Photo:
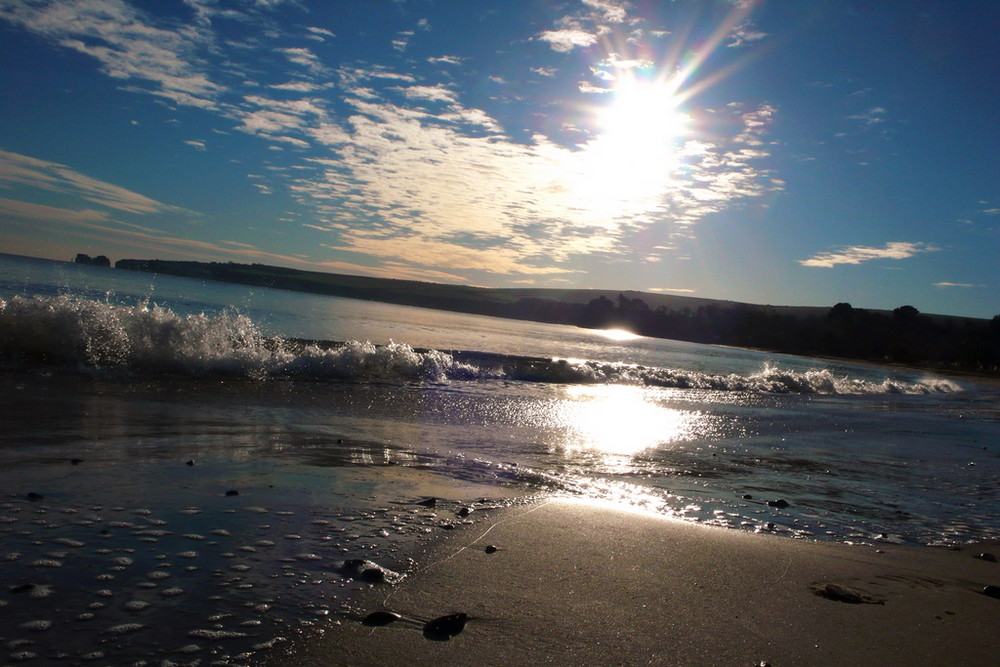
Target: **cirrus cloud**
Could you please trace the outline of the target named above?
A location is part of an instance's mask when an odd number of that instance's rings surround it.
[[[809,267],[817,267],[830,268],[843,264],[859,264],[870,261],[884,259],[906,259],[922,253],[939,251],[937,247],[927,243],[915,242],[889,242],[884,247],[852,246],[829,252],[819,253],[805,260],[799,260],[799,264]]]

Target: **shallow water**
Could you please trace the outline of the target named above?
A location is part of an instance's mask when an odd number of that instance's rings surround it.
[[[59,264],[0,258],[0,490],[0,549],[7,585],[0,592],[1,639],[9,661],[34,659],[123,664],[144,660],[246,662],[285,636],[334,621],[359,587],[376,585],[354,577],[343,561],[362,558],[404,575],[429,541],[457,524],[475,521],[493,508],[533,494],[566,493],[635,504],[679,518],[733,528],[824,540],[945,544],[1000,538],[1000,397],[994,385],[895,370],[648,339],[610,340],[598,332]],[[361,342],[304,348],[288,338]],[[417,503],[429,496],[441,498],[434,509]]]

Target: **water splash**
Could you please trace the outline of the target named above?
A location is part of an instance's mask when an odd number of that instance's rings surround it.
[[[890,379],[875,381],[839,375],[828,369],[797,371],[766,363],[758,372],[746,375],[702,373],[698,371],[571,359],[550,359],[475,352],[419,350],[401,342],[384,345],[355,341],[341,343],[297,341],[264,335],[253,320],[232,307],[217,315],[182,315],[147,301],[132,306],[65,295],[53,297],[14,297],[0,301],[0,356],[7,366],[24,368],[39,365],[66,366],[87,372],[239,377],[254,380],[285,378],[369,382],[433,382],[496,380],[565,384],[619,384],[714,391],[783,394],[919,394],[960,392],[960,385],[944,379],[927,379],[910,383]]]

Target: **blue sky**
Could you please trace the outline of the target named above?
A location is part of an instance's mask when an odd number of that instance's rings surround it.
[[[515,0],[0,0],[0,251],[69,260],[78,252],[112,257],[254,262],[315,270],[493,286],[629,289],[781,305],[915,306],[923,312],[988,317],[1000,313],[1000,70],[1000,4],[989,0],[881,2],[842,0],[519,1]]]

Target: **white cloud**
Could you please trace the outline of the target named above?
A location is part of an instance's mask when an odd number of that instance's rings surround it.
[[[273,89],[287,91],[304,93],[313,92],[330,86],[327,85],[304,81],[293,81],[285,83],[269,85],[269,87]]]
[[[179,104],[211,109],[216,107],[216,100],[223,89],[206,75],[199,54],[211,45],[211,36],[199,25],[165,29],[154,26],[148,16],[118,0],[81,0],[61,2],[38,2],[26,0],[10,0],[0,5],[0,18],[50,39],[62,46],[98,59],[105,74],[117,79],[151,82],[155,86],[150,92]]]
[[[660,292],[681,293],[694,293],[697,291],[693,289],[683,288],[670,288],[652,287],[645,290],[646,291],[658,293]]]
[[[318,41],[324,41],[328,38],[334,38],[336,35],[331,31],[322,27],[308,26],[307,30],[309,34],[307,36]]]
[[[965,288],[982,287],[983,285],[974,284],[966,283],[942,282],[937,282],[933,284],[936,287],[952,287]]]
[[[887,111],[884,107],[874,107],[861,113],[848,116],[849,119],[858,121],[868,127],[878,125],[886,121]]]
[[[326,142],[336,152],[328,159],[309,159],[320,172],[294,178],[290,187],[299,202],[316,210],[315,219],[337,236],[336,248],[415,264],[447,260],[453,268],[528,274],[551,271],[553,263],[594,252],[618,253],[626,230],[657,224],[673,224],[679,230],[739,200],[754,198],[781,186],[754,164],[767,153],[751,145],[758,142],[776,112],[772,107],[720,111],[737,131],[728,145],[690,140],[678,146],[674,173],[619,164],[607,145],[595,139],[570,149],[537,134],[527,144],[510,141],[499,124],[482,110],[463,106],[446,88],[413,86],[415,102],[431,97],[450,104],[445,112],[437,115],[388,101],[370,89],[367,99],[346,99],[355,110],[346,127],[332,122],[325,128]]]
[[[577,85],[578,90],[582,93],[587,94],[610,94],[613,90],[608,87],[597,86],[587,81],[580,81]]]
[[[596,34],[591,33],[579,28],[568,28],[566,29],[547,31],[542,32],[537,38],[548,43],[554,51],[565,53],[569,52],[576,48],[592,46],[596,43],[598,38]]]
[[[802,266],[830,268],[842,264],[858,264],[869,261],[884,259],[906,259],[922,253],[938,251],[940,249],[928,243],[898,242],[890,242],[881,248],[862,246],[847,247],[833,252],[819,253],[810,258],[798,261]]]
[[[301,47],[277,48],[278,52],[284,54],[289,61],[302,67],[314,74],[323,74],[326,70],[319,58],[307,48]]]
[[[435,86],[417,86],[399,87],[393,89],[400,91],[406,97],[410,99],[450,103],[456,102],[456,97],[454,92],[440,85]]]
[[[768,36],[768,34],[755,29],[752,24],[748,23],[734,27],[730,34],[730,42],[726,45],[729,47],[738,47],[762,40]]]
[[[626,2],[617,2],[613,0],[582,0],[584,4],[596,10],[605,21],[616,23],[620,23],[625,21],[627,17]]]
[[[443,56],[426,58],[428,63],[435,64],[439,64],[460,65],[466,59],[461,57],[452,55],[445,55]]]

